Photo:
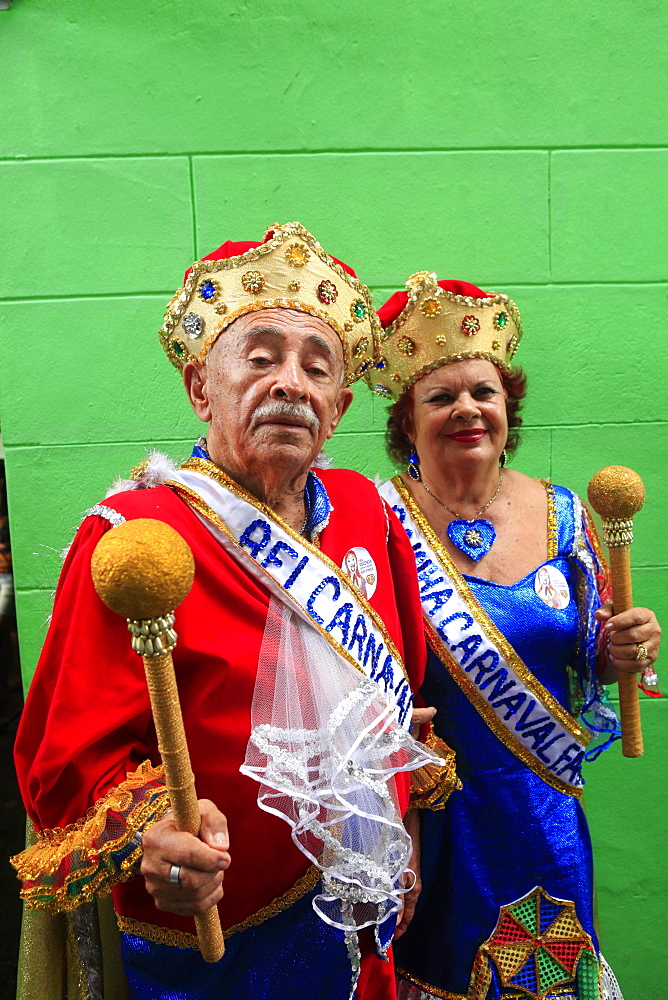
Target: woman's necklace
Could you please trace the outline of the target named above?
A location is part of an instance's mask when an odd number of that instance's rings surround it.
[[[435,495],[422,479],[421,482],[427,493],[443,507],[458,519],[449,522],[447,530],[448,537],[454,545],[475,562],[479,561],[490,549],[496,538],[496,532],[491,522],[478,517],[496,500],[503,483],[503,472],[501,468],[497,489],[491,498],[475,514],[473,518],[469,519],[462,518],[443,501]]]

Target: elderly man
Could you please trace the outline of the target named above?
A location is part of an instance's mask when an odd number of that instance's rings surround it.
[[[423,668],[419,602],[410,545],[371,483],[355,473],[311,468],[351,402],[350,384],[378,360],[378,327],[368,290],[345,265],[330,257],[304,228],[294,223],[271,228],[261,243],[227,244],[192,266],[167,311],[160,337],[172,363],[181,370],[192,408],[209,429],[180,470],[155,453],[111,496],[87,512],[62,569],[49,633],[28,700],[17,742],[17,767],[27,808],[42,838],[15,861],[29,906],[64,911],[112,890],[132,998],[315,998],[328,1000],[395,996],[387,949],[401,903],[398,889],[411,847],[400,820],[408,799],[409,772],[430,758],[409,736],[411,689],[419,685]],[[173,654],[202,819],[200,838],[176,831],[162,775],[141,661],[131,650],[123,621],[102,605],[90,581],[91,554],[102,535],[129,518],[155,517],[175,527],[194,551],[194,588],[177,611],[178,642]],[[228,950],[220,963],[206,966],[198,951],[192,914],[218,905]]]

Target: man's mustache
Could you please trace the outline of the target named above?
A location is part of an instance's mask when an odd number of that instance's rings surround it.
[[[316,433],[320,430],[320,420],[311,408],[304,404],[287,402],[282,400],[275,400],[259,407],[253,415],[252,426],[278,418],[287,419],[294,419],[303,424],[310,430]]]

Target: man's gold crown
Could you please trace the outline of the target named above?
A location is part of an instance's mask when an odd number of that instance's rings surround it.
[[[382,335],[381,356],[375,367],[366,374],[365,379],[373,392],[395,401],[422,376],[448,363],[468,358],[486,358],[504,370],[508,370],[522,335],[521,316],[516,306],[506,295],[490,292],[480,299],[459,295],[440,287],[435,272],[422,271],[411,276],[406,283],[408,301],[399,316],[385,328]]]
[[[343,349],[347,385],[351,384],[371,369],[380,356],[380,326],[369,289],[328,255],[312,235],[297,222],[270,226],[265,235],[266,242],[239,255],[215,260],[202,259],[195,263],[183,287],[178,290],[168,305],[159,337],[169,359],[179,371],[188,360],[202,361],[217,338],[239,316],[256,310],[274,308],[290,308],[318,317],[328,324],[340,338]]]

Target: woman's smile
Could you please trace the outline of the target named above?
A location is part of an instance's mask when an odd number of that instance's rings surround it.
[[[445,435],[457,442],[465,444],[472,443],[476,443],[482,439],[487,432],[484,428],[473,428],[469,429],[464,429]]]

